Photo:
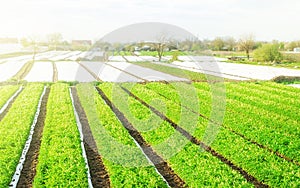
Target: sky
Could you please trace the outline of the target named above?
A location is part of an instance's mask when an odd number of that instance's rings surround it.
[[[96,40],[113,31],[121,27],[132,24],[143,22],[161,22],[175,25],[185,29],[201,39],[212,39],[218,36],[221,37],[232,36],[237,39],[244,35],[251,34],[255,36],[256,40],[262,40],[266,41],[277,40],[283,41],[300,40],[300,0],[188,0],[0,0],[0,37],[13,37],[44,36],[50,33],[58,32],[62,34],[64,38],[68,40],[77,39],[89,39]]]

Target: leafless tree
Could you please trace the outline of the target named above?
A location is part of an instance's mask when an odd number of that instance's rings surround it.
[[[47,36],[49,45],[53,47],[55,51],[57,50],[57,46],[62,42],[63,38],[61,33],[53,33],[51,34],[50,34]]]
[[[246,52],[248,60],[249,60],[250,56],[250,52],[254,47],[255,44],[254,37],[252,34],[248,34],[250,35],[246,35],[240,38],[238,42],[238,45],[239,49]]]
[[[35,58],[37,52],[39,48],[40,40],[38,36],[28,36],[30,37],[22,38],[21,40],[22,46],[28,48],[32,49],[33,56],[32,58],[34,62]]]

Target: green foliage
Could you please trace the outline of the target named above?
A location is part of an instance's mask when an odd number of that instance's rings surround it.
[[[47,113],[40,151],[40,155],[39,155],[36,175],[34,181],[34,187],[87,187],[87,177],[84,160],[82,156],[80,141],[80,137],[76,123],[75,117],[73,111],[72,104],[67,84],[60,83],[52,85],[47,106]]]
[[[141,134],[144,138],[154,149],[159,155],[164,157],[173,169],[187,184],[187,186],[194,187],[198,187],[202,185],[211,186],[223,186],[227,187],[238,186],[246,186],[251,187],[251,185],[239,174],[210,154],[206,152],[202,152],[199,147],[191,143],[171,126],[168,122],[162,120],[156,115],[151,113],[151,111],[133,98],[128,96],[125,92],[116,86],[114,92],[107,91],[112,96],[117,93],[118,97],[114,101],[115,105],[124,113],[126,117]],[[129,89],[133,87],[134,93],[141,97],[148,103],[154,102],[158,110],[164,111],[161,105],[163,99],[154,93],[150,91],[143,89],[142,85],[138,85],[124,84],[125,87]],[[180,113],[180,106],[174,104],[167,109],[172,110],[169,114],[173,114],[172,118],[176,116],[174,121],[178,121],[178,117]],[[106,93],[105,85],[101,84],[100,87],[104,89]],[[151,101],[156,98],[158,102]],[[210,178],[212,177],[219,177],[217,178]]]
[[[271,89],[265,86],[245,83],[241,88],[239,83],[227,83],[227,112],[224,119],[223,126],[228,128],[221,127],[217,137],[213,142],[212,147],[226,157],[262,181],[272,186],[278,187],[279,186],[297,185],[299,182],[299,173],[297,173],[298,166],[290,163],[278,157],[273,154],[250,143],[229,130],[233,130],[244,135],[249,138],[284,154],[298,161],[297,148],[300,144],[296,135],[299,134],[297,123],[299,120],[299,113],[293,114],[295,112],[299,102],[295,101],[296,95],[289,94],[294,99],[286,99],[274,91],[278,91],[278,89]],[[139,96],[144,100],[149,101],[153,98],[159,98],[163,103],[167,104],[167,116],[175,122],[180,114],[175,109],[180,105],[193,106],[188,103],[182,105],[182,98],[178,97],[178,91],[168,85],[160,83],[150,83],[144,86],[151,90],[134,90],[134,93]],[[207,83],[193,83],[196,88],[200,104],[200,112],[207,117],[210,117],[213,102],[210,87]],[[201,140],[207,128],[207,122],[203,118],[199,118],[198,127],[193,135]],[[186,98],[192,98],[187,91]],[[253,90],[254,86],[260,86],[260,88]],[[184,127],[184,122],[178,122]],[[282,103],[288,104],[282,107]],[[136,89],[142,86],[135,86]],[[268,91],[263,92],[263,88]],[[181,113],[185,110],[183,107]],[[153,93],[154,90],[158,94]],[[271,97],[272,101],[268,101]],[[165,96],[165,99],[160,96]]]
[[[81,84],[77,86],[79,97],[88,118],[91,130],[102,158],[105,166],[109,174],[112,188],[113,187],[166,187],[165,183],[155,170],[149,163],[139,148],[135,144],[128,132],[123,126],[113,112],[96,91],[94,87],[90,84]],[[111,96],[110,92],[111,84],[101,84],[107,91],[107,95]]]
[[[265,44],[260,47],[261,48],[256,49],[253,53],[254,53],[254,58],[256,61],[267,62],[279,62],[281,61],[283,56],[282,55],[279,50],[279,45],[277,44]]]
[[[219,37],[218,37],[213,40],[211,46],[212,44],[212,49],[216,51],[218,51],[222,50],[225,45],[225,43],[223,39]]]
[[[17,85],[10,85],[6,86],[0,86],[0,110],[3,106],[16,91],[18,90],[19,86]]]
[[[211,146],[216,151],[258,179],[272,187],[297,187],[300,183],[299,166],[285,160],[247,140],[247,138],[280,153],[295,161],[299,161],[300,135],[299,129],[300,113],[299,89],[294,88],[271,82],[242,82],[240,83],[226,83],[226,113],[218,134]],[[157,116],[135,99],[127,95],[119,86],[101,82],[99,86],[154,149],[190,187],[209,186],[219,187],[252,186],[241,175],[207,152],[200,151],[199,147],[189,142],[168,123]],[[91,130],[110,177],[111,187],[166,187],[165,183],[149,163],[113,112],[105,103],[93,87],[98,82],[88,84],[77,84],[78,93],[82,104],[87,115]],[[34,187],[87,187],[86,171],[81,152],[80,141],[68,89],[70,85],[65,83],[53,84],[47,107],[47,114],[40,153],[36,176],[34,182]],[[207,129],[208,120],[192,113],[198,111],[206,117],[210,117],[213,107],[213,97],[210,84],[205,83],[194,83],[188,86],[194,88],[194,93],[183,83],[174,83],[170,84],[158,83],[135,84],[129,83],[121,84],[143,100],[158,110],[198,139],[202,140]],[[27,84],[14,103],[9,111],[0,123],[0,187],[7,187],[15,170],[30,129],[43,88],[43,84]],[[20,86],[0,86],[0,105],[6,102],[9,98]],[[196,105],[194,94],[201,106]],[[196,128],[191,130],[192,124],[196,122]],[[232,132],[232,130],[245,136],[242,137]]]
[[[15,101],[6,116],[1,120],[0,125],[0,167],[0,187],[8,187],[8,186],[15,171],[21,155],[23,149],[26,141],[28,137],[31,126],[36,112],[40,96],[43,90],[43,85],[39,84],[37,85],[28,85],[22,92]]]
[[[174,51],[172,55],[172,57],[170,61],[171,62],[178,61],[179,59],[178,60],[179,52],[178,51]]]

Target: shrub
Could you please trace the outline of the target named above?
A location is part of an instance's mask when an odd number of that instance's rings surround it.
[[[261,46],[261,47],[254,51],[254,58],[256,61],[267,62],[280,62],[283,58],[282,54],[279,51],[279,46],[276,44],[265,44]]]

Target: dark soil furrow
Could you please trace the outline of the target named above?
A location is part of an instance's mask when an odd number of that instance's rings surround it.
[[[283,159],[296,165],[300,166],[300,163],[297,161],[288,157],[281,153],[270,148],[255,141],[249,138],[243,134],[238,132],[227,126],[214,121],[206,116],[198,112],[196,112],[190,108],[182,104],[179,105],[181,106],[195,114],[215,124],[216,125],[221,126],[234,134],[251,143],[258,146],[259,147],[266,150],[267,151]],[[170,100],[170,99],[160,93],[157,92],[146,86],[147,88],[168,100]],[[167,82],[166,84],[168,84]]]
[[[46,115],[47,103],[50,91],[50,88],[47,88],[44,96],[43,97],[37,122],[34,129],[34,134],[33,132],[31,143],[28,152],[27,152],[25,161],[23,165],[23,169],[22,169],[17,187],[32,187],[34,178],[36,173],[36,167],[38,163],[38,160],[39,152],[41,144],[41,140],[43,132]]]
[[[125,88],[121,87],[128,95],[136,99],[137,100],[142,104],[148,108],[163,120],[166,121],[180,133],[194,144],[198,145],[203,148],[203,149],[219,159],[224,163],[231,167],[234,170],[238,171],[246,180],[254,185],[254,186],[259,187],[267,187],[269,186],[265,184],[257,179],[246,171],[232,162],[216,151],[209,146],[204,143],[193,136],[184,129],[177,125],[177,124],[167,117],[162,113],[153,107],[148,104]]]
[[[164,159],[157,154],[153,149],[150,144],[147,143],[141,135],[127,119],[123,113],[111,102],[102,90],[98,87],[96,87],[97,90],[99,94],[116,115],[123,125],[127,130],[134,140],[138,143],[145,154],[155,166],[158,171],[164,178],[167,182],[169,186],[174,187],[186,187],[185,183],[173,170]]]
[[[88,161],[93,187],[97,188],[106,187],[110,187],[110,182],[109,175],[104,165],[100,154],[99,154],[97,146],[92,134],[88,121],[87,117],[78,97],[76,88],[74,87],[71,88],[74,101],[74,104],[80,120],[82,126],[82,130],[84,145],[85,148]]]

